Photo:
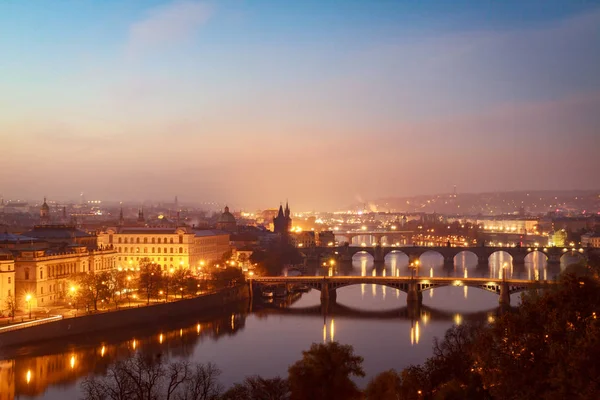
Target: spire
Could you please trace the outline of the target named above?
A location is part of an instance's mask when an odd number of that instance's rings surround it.
[[[286,218],[289,218],[290,216],[290,211],[288,203],[288,201],[286,200],[285,215]]]
[[[284,213],[282,205],[281,206],[281,203],[279,208],[278,215],[276,216],[281,217],[279,216],[283,217],[284,215]]]
[[[124,220],[122,204],[121,204],[119,216],[119,224],[122,225],[124,224]]]

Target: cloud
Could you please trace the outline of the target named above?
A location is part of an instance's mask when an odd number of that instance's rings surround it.
[[[149,10],[145,18],[132,24],[129,31],[128,49],[130,53],[138,53],[158,48],[162,48],[184,40],[188,38],[196,32],[200,26],[204,24],[212,16],[212,7],[203,2],[193,1],[178,1]]]

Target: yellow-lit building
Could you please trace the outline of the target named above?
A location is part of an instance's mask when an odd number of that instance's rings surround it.
[[[113,246],[117,251],[117,265],[122,267],[137,266],[141,260],[147,259],[151,262],[155,262],[164,269],[179,267],[197,267],[205,263],[210,263],[218,261],[230,250],[229,233],[223,231],[203,230],[195,230],[188,227],[113,227],[99,234],[98,239],[100,246]]]
[[[15,296],[15,264],[12,253],[9,251],[4,249],[0,249],[0,310],[5,309],[7,298]]]
[[[24,249],[16,251],[14,273],[15,289],[17,304],[19,309],[54,306],[61,303],[65,298],[67,282],[76,274],[85,272],[94,273],[109,271],[116,266],[117,251],[111,249],[107,250],[90,250],[85,246],[70,246],[66,252],[57,252],[46,249]]]

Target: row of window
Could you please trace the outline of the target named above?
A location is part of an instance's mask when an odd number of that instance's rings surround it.
[[[131,260],[135,260],[139,261],[140,259],[140,257],[130,257]],[[124,259],[122,260],[127,261],[128,259],[128,257],[126,256],[122,258]],[[160,261],[160,257],[156,257],[156,260],[159,261]],[[170,257],[170,261],[172,262],[173,261],[173,257]],[[167,257],[164,257],[163,260],[166,261],[167,261]],[[121,261],[121,257],[118,257],[118,260]],[[151,258],[152,260],[155,258]],[[180,259],[181,261],[181,258]]]
[[[129,239],[129,243],[135,243],[139,244],[142,242],[145,244],[149,243],[148,237],[144,237],[142,241],[139,237],[133,238],[133,237],[128,239],[127,237],[123,238],[119,237],[118,239],[118,243],[120,244],[122,243],[127,244]],[[158,243],[156,244],[161,244],[161,238],[153,238],[155,237],[151,238],[151,243],[153,244]],[[164,245],[168,243],[172,244],[174,243],[174,239],[173,238],[167,239],[166,236],[163,240]],[[183,235],[179,235],[178,239],[179,243],[183,243]]]
[[[160,247],[156,248],[152,247],[151,249],[151,253],[161,253],[161,249]],[[138,246],[137,248],[131,247],[131,252],[138,253],[140,252],[140,248]],[[128,247],[124,247],[124,253],[128,253],[129,252],[129,248]],[[179,254],[183,254],[184,250],[181,246],[179,249]],[[145,247],[143,249],[143,253],[148,253],[148,249],[149,248]],[[118,246],[118,252],[120,253],[122,252],[122,248]],[[168,248],[164,247],[164,253],[168,253]],[[174,253],[174,249],[170,247],[170,253]]]

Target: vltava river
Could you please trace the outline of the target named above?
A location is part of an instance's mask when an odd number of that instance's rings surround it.
[[[421,363],[430,356],[434,337],[442,337],[450,326],[472,320],[494,321],[499,296],[476,288],[458,287],[437,288],[424,293],[422,312],[416,319],[410,319],[406,309],[406,295],[394,289],[373,285],[358,285],[338,289],[337,303],[330,307],[328,316],[320,312],[320,293],[314,290],[288,299],[282,304],[244,303],[210,315],[191,315],[189,319],[152,326],[75,338],[18,349],[17,354],[6,354],[0,362],[0,399],[62,399],[79,397],[79,384],[84,377],[93,374],[103,374],[109,364],[136,351],[158,353],[171,359],[185,359],[198,362],[215,362],[223,372],[219,380],[226,386],[242,381],[245,376],[257,374],[267,377],[286,376],[288,366],[300,358],[302,351],[308,349],[313,342],[337,341],[354,346],[355,352],[364,357],[365,378],[358,380],[358,384],[364,387],[370,378],[378,373],[391,368],[399,370],[411,364]],[[441,255],[426,253],[417,272],[418,276],[499,277],[504,263],[508,262],[507,277],[527,279],[553,279],[569,261],[565,260],[561,266],[547,266],[542,255],[530,255],[523,266],[512,266],[508,254],[495,254],[490,260],[489,266],[478,268],[476,256],[466,253],[457,256],[454,268],[444,268]],[[369,255],[357,254],[351,263],[336,265],[332,271],[315,267],[310,274],[325,275],[409,276],[408,259],[404,254],[392,253],[386,257],[385,264],[375,265]],[[512,306],[518,304],[519,294],[511,297]]]

